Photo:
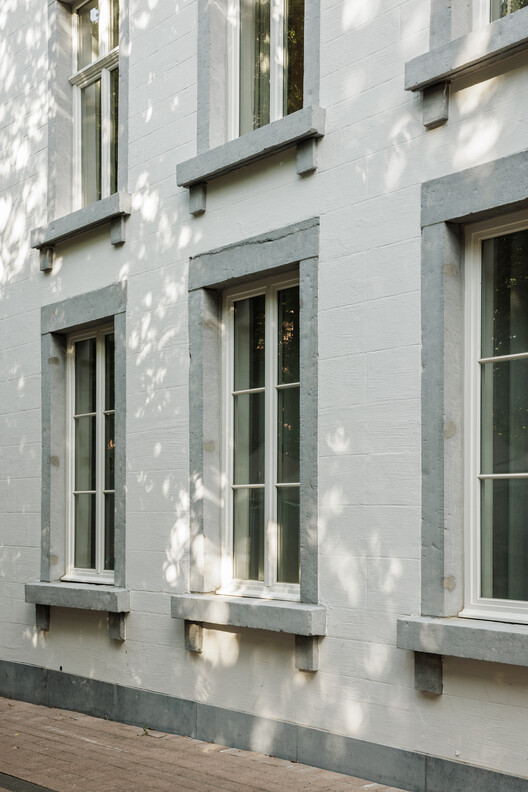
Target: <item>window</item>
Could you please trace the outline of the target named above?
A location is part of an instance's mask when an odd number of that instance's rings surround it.
[[[471,566],[467,571],[466,606],[463,615],[528,623],[528,441],[528,232],[526,220],[493,228],[478,228],[469,235],[466,285],[467,357],[471,367],[467,391],[466,412],[472,417],[468,431],[468,447],[466,524],[469,529],[467,548]]]
[[[228,138],[232,139],[303,108],[304,46],[304,0],[235,0],[233,7],[229,9],[230,20],[229,31],[229,112]]]
[[[284,598],[299,599],[299,541],[300,487],[299,452],[300,430],[299,393],[299,287],[296,279],[279,282],[269,282],[244,291],[228,292],[225,297],[226,346],[225,361],[227,388],[225,411],[226,441],[229,488],[226,515],[226,548],[228,585],[226,591],[261,596],[271,592]]]
[[[115,448],[114,337],[113,326],[69,337],[66,351],[69,466],[68,464],[69,526],[67,537],[67,579],[103,582],[112,582],[114,566],[114,497],[115,493],[114,472]]]
[[[491,0],[490,17],[490,21],[494,21],[523,8],[528,7],[528,0]]]
[[[73,74],[69,80],[73,87],[74,143],[74,169],[73,208],[77,209],[109,196],[117,191],[118,124],[119,42],[119,0],[89,0],[74,8],[72,16],[73,30]]]

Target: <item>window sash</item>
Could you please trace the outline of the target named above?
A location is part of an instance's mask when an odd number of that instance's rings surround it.
[[[115,408],[107,409],[105,403],[105,343],[106,337],[114,332],[114,327],[109,325],[94,330],[77,333],[68,337],[66,352],[66,384],[67,428],[66,446],[67,464],[67,516],[68,522],[66,534],[66,573],[62,579],[80,582],[93,582],[114,584],[114,571],[105,569],[105,495],[115,495],[115,489],[106,488],[105,474],[106,416],[115,415]],[[96,342],[96,403],[94,412],[77,414],[75,410],[75,375],[76,371],[75,348],[77,342],[94,338]],[[75,567],[75,545],[76,535],[75,496],[87,492],[95,494],[95,569]],[[96,421],[95,478],[95,490],[76,490],[75,468],[76,458],[75,433],[77,419],[86,415],[94,416]]]
[[[465,604],[460,616],[465,617],[514,622],[528,624],[528,601],[483,597],[481,593],[482,567],[482,537],[481,494],[482,482],[488,480],[516,480],[528,478],[528,472],[503,473],[481,472],[481,412],[482,366],[493,362],[522,360],[527,357],[527,352],[485,358],[481,354],[482,295],[482,244],[485,240],[528,229],[526,214],[517,213],[499,225],[492,226],[488,223],[480,223],[468,229],[466,236],[465,259],[465,347],[466,373],[464,411],[466,416],[464,435],[465,457],[465,494],[464,513],[465,535]]]
[[[278,559],[277,488],[287,486],[300,488],[299,482],[278,483],[278,390],[298,386],[298,383],[278,385],[277,369],[278,359],[278,293],[284,289],[299,285],[299,279],[290,275],[280,280],[268,279],[255,284],[251,288],[230,290],[224,294],[223,321],[223,346],[222,369],[225,374],[223,392],[223,410],[225,433],[225,441],[223,445],[223,468],[225,472],[223,544],[222,553],[222,586],[219,593],[264,598],[276,598],[295,601],[300,599],[300,583],[277,582]],[[233,478],[234,446],[234,395],[243,391],[234,391],[234,304],[238,301],[265,294],[265,388],[251,388],[250,392],[264,392],[265,396],[265,476],[263,485],[234,484]],[[264,490],[264,581],[238,579],[234,577],[233,489],[252,489],[257,488]]]

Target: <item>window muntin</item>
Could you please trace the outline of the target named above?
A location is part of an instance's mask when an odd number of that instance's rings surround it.
[[[226,469],[228,473],[223,592],[265,597],[276,596],[285,599],[299,599],[299,537],[300,533],[299,478],[299,283],[291,278],[284,281],[263,284],[253,289],[227,293],[225,300],[226,334],[224,348],[226,379],[225,419],[226,431]]]
[[[466,605],[462,615],[528,623],[528,440],[528,229],[525,221],[509,223],[492,230],[478,227],[468,236],[466,275],[466,312],[467,334],[466,354],[469,374],[466,399],[468,462],[467,466],[468,484],[466,488],[467,556]]]
[[[90,582],[113,582],[114,556],[114,511],[115,489],[114,464],[115,454],[114,335],[112,326],[71,336],[67,345],[68,457],[69,528],[67,538],[67,572],[65,579]]]
[[[230,35],[229,48],[229,103],[230,107],[228,137],[232,139],[303,108],[304,52],[304,0],[234,0],[229,10]]]
[[[119,0],[89,0],[73,9],[73,74],[70,78],[74,93],[74,171],[73,204],[75,210],[107,196],[117,191],[118,112]]]

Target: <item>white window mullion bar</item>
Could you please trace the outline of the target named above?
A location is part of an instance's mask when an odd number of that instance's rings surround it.
[[[240,96],[240,6],[241,0],[229,0],[228,7],[228,31],[227,42],[228,52],[227,56],[228,60],[228,83],[227,87],[228,101],[227,136],[229,141],[239,136],[240,128],[239,116]]]
[[[105,371],[105,334],[98,333],[96,344],[96,465],[96,571],[99,575],[104,569],[104,526],[105,520],[103,492],[104,488],[105,460],[105,430],[104,409],[105,387],[104,377]]]
[[[103,56],[107,54],[110,48],[110,15],[109,0],[99,0],[99,57]]]
[[[271,0],[270,49],[270,122],[280,119],[283,115],[284,71],[284,60],[285,54],[284,49],[284,12],[285,0]]]
[[[81,89],[75,85],[72,89],[73,93],[72,97],[74,126],[73,143],[73,152],[72,197],[72,205],[74,210],[81,208],[82,202],[82,123],[81,100]]]
[[[111,190],[111,85],[110,70],[104,69],[101,72],[101,198],[109,197]]]
[[[275,499],[276,465],[276,398],[275,394],[276,378],[276,325],[275,314],[276,310],[275,295],[271,288],[267,288],[265,300],[265,381],[266,385],[265,404],[265,551],[265,586],[272,586],[276,579],[276,563],[277,533]]]
[[[225,510],[224,533],[224,541],[221,578],[223,585],[234,577],[233,514],[233,468],[234,450],[233,446],[234,404],[233,390],[234,384],[234,301],[228,300],[225,310],[222,345],[224,380],[224,403],[225,437],[222,450],[224,477],[224,502]]]
[[[67,415],[66,448],[67,465],[66,469],[67,485],[67,515],[66,548],[66,572],[69,573],[74,567],[75,519],[74,501],[75,503],[74,490],[75,430],[74,408],[75,402],[75,345],[70,342],[67,346],[66,368],[67,382],[66,407]]]

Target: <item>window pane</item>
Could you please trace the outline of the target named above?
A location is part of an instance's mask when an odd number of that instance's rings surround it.
[[[95,494],[81,494],[75,496],[75,538],[74,563],[76,568],[95,569],[95,521],[96,507]]]
[[[110,190],[111,194],[117,192],[118,164],[118,132],[119,128],[118,117],[118,99],[119,77],[119,70],[116,68],[110,72],[111,92],[110,100],[111,104],[110,113],[111,111],[111,126],[110,149],[110,165],[111,169],[110,180]]]
[[[281,384],[299,382],[299,287],[295,286],[278,293],[279,318],[278,383]]]
[[[105,501],[105,543],[104,556],[105,560],[104,565],[105,570],[114,570],[114,493],[108,493],[104,495]]]
[[[80,491],[87,491],[94,490],[96,486],[96,460],[95,456],[96,448],[96,419],[94,415],[75,419],[75,490]]]
[[[99,57],[99,4],[98,0],[91,0],[78,11],[78,70],[94,61]]]
[[[491,22],[528,6],[528,0],[491,0]]]
[[[264,294],[235,302],[234,312],[234,391],[263,387],[265,383],[265,301]]]
[[[279,582],[299,583],[299,528],[300,524],[299,513],[299,487],[279,487],[277,491],[278,527],[278,559],[277,578]]]
[[[240,135],[269,123],[270,117],[270,0],[240,0]]]
[[[96,338],[92,338],[81,341],[75,343],[75,415],[95,412],[96,406]]]
[[[278,390],[278,468],[277,479],[278,483],[299,482],[299,437],[300,427],[299,404],[299,387]]]
[[[105,490],[113,490],[115,486],[114,481],[115,442],[114,423],[114,413],[105,415],[105,484],[104,486]]]
[[[482,423],[481,460],[483,473],[515,473],[528,472],[528,359],[522,359],[497,363],[487,363],[482,366]]]
[[[111,23],[110,38],[110,48],[112,49],[119,45],[119,0],[111,0],[110,5],[110,19]]]
[[[234,548],[234,578],[246,580],[264,580],[264,489],[238,489],[233,492],[233,504],[234,532],[233,536]]]
[[[528,230],[483,241],[482,295],[482,357],[488,357],[528,352]]]
[[[81,114],[82,124],[81,137],[82,159],[82,183],[83,205],[85,206],[96,201],[101,198],[101,100],[100,79],[81,90]]]
[[[250,393],[234,396],[234,484],[259,484],[264,482],[265,446],[264,428],[265,422],[265,392]]]
[[[482,596],[488,598],[528,600],[528,534],[526,516],[528,512],[528,479],[492,480],[482,481],[481,499],[482,521]]]
[[[114,334],[112,333],[105,336],[105,410],[112,410],[115,406],[114,364],[114,349],[115,347]]]
[[[303,108],[304,51],[304,0],[285,0],[285,60],[284,83],[284,101],[283,114],[287,115]]]

